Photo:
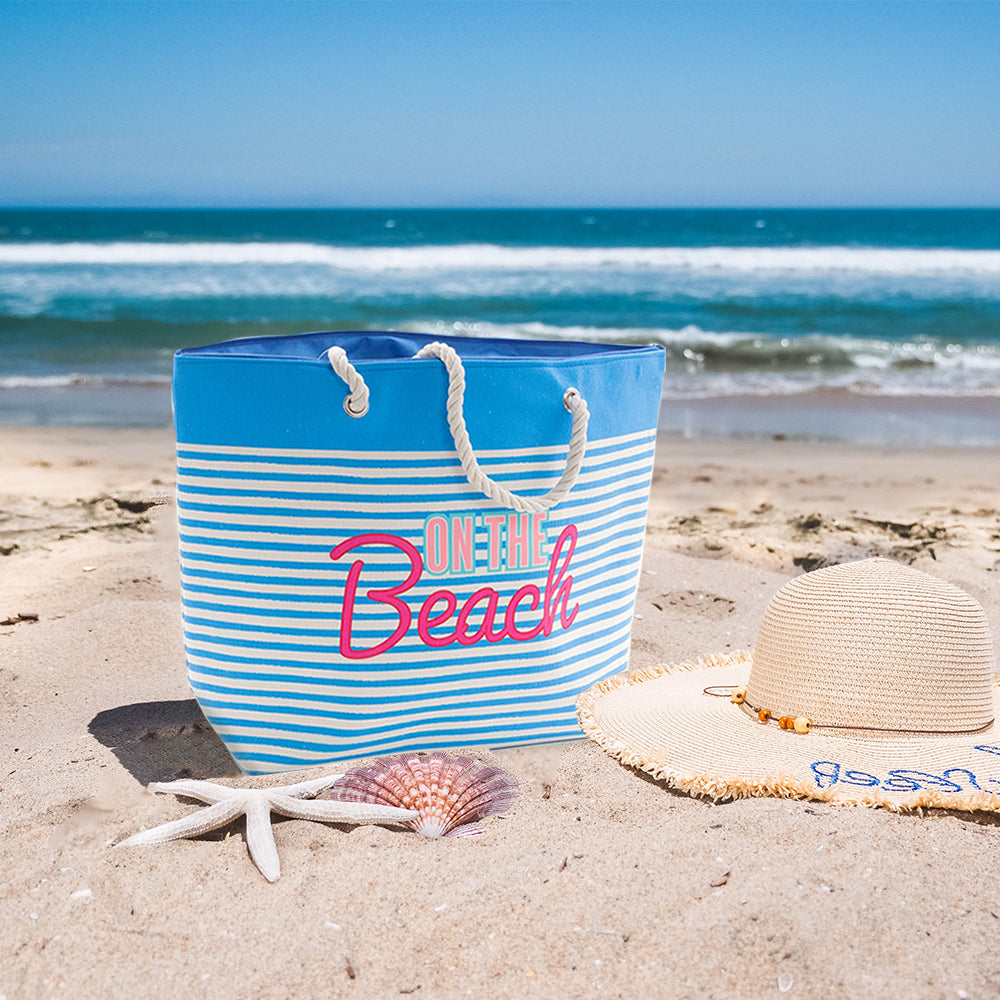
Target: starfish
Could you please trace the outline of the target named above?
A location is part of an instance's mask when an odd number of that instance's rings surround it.
[[[360,823],[404,823],[418,817],[417,811],[384,805],[330,800],[315,801],[310,798],[334,783],[342,775],[329,775],[294,784],[266,789],[241,789],[200,780],[183,780],[151,784],[152,791],[179,795],[210,803],[209,807],[184,817],[138,833],[120,842],[117,847],[158,844],[182,838],[194,837],[226,825],[242,814],[246,814],[246,840],[251,859],[269,883],[280,877],[280,864],[271,826],[271,812],[295,818],[327,822]]]

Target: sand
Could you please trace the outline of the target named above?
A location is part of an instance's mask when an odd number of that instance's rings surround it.
[[[116,849],[112,846],[134,832],[193,811],[192,803],[148,793],[146,783],[189,775],[260,786],[285,783],[288,776],[243,778],[202,717],[187,688],[181,637],[170,431],[1,428],[0,450],[0,654],[2,853],[0,996],[8,1000],[60,996],[79,998],[494,997],[1000,997],[1000,820],[991,815],[932,812],[922,816],[768,799],[714,805],[676,793],[616,763],[587,741],[485,754],[520,779],[523,795],[505,818],[491,818],[482,837],[435,841],[396,829],[275,821],[283,876],[271,885],[252,867],[240,822],[216,834],[155,847]],[[784,441],[703,441],[664,437],[659,449],[633,646],[635,667],[750,646],[769,597],[787,578],[824,563],[884,554],[954,581],[982,601],[1000,637],[1000,463],[994,450],[902,451]]]

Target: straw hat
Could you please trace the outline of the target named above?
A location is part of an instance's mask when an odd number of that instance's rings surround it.
[[[792,580],[777,592],[766,611],[753,654],[745,652],[612,677],[581,694],[576,707],[584,732],[611,755],[684,791],[718,800],[763,795],[883,806],[895,810],[932,806],[1000,811],[1000,698],[989,626],[981,605],[954,585],[884,558],[822,568]]]

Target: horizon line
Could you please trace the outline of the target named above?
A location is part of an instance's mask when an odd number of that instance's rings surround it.
[[[309,204],[300,205],[248,204],[151,204],[16,204],[0,205],[0,211],[269,211],[279,212],[310,211],[408,212],[481,211],[621,212],[742,211],[753,212],[776,211],[999,211],[1000,204],[882,204],[878,205],[776,204],[771,205],[749,204],[713,205],[545,205],[496,205],[480,204],[446,205],[441,204],[411,205],[372,204],[359,205]]]

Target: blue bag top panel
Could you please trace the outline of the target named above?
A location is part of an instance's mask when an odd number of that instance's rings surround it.
[[[406,359],[410,359],[425,345],[437,341],[449,344],[463,360],[548,361],[641,351],[664,352],[659,345],[613,345],[591,342],[437,336],[415,333],[364,331],[318,332],[298,335],[234,339],[211,345],[181,349],[176,357],[221,356],[247,358],[290,359],[327,362],[323,356],[332,345],[343,348],[353,364]]]
[[[179,351],[175,357],[173,388],[175,422],[178,442],[249,447],[399,451],[415,450],[450,451],[454,446],[446,416],[448,374],[440,360],[412,358],[426,344],[439,339],[456,349],[468,371],[463,410],[475,447],[482,449],[567,445],[572,421],[562,402],[564,390],[573,385],[586,399],[590,413],[588,440],[607,439],[656,428],[666,352],[659,346],[452,337],[370,332],[326,333],[286,337],[250,338]],[[370,388],[370,411],[359,420],[347,415],[341,405],[349,389],[332,368],[324,353],[334,344],[343,348]]]

